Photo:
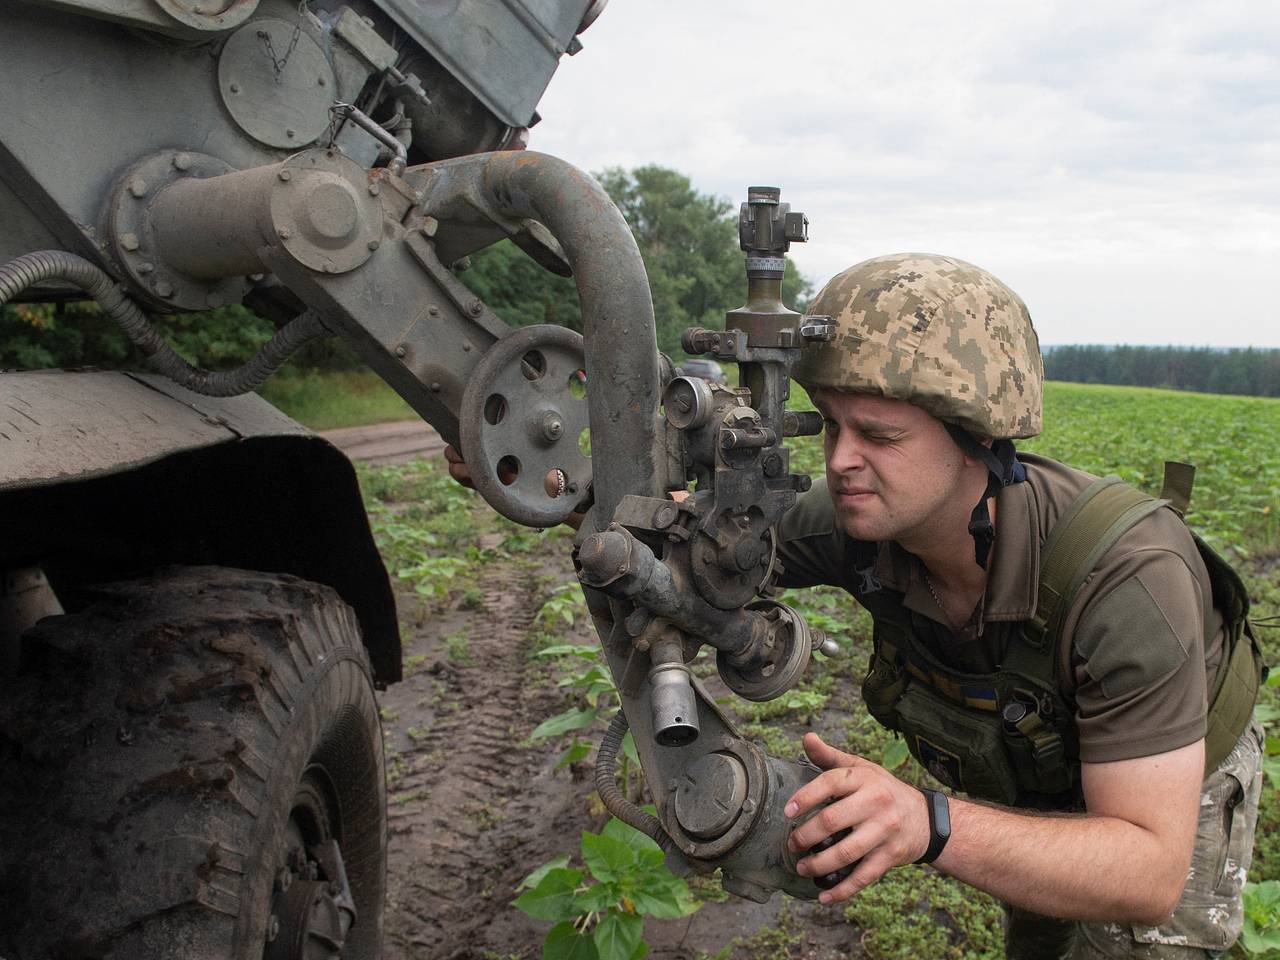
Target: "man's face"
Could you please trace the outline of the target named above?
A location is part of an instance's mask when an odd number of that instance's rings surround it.
[[[966,463],[964,455],[938,419],[905,401],[874,396],[817,390],[813,401],[825,419],[824,446],[828,487],[839,523],[848,535],[860,540],[913,540],[927,535],[943,514],[953,507]]]

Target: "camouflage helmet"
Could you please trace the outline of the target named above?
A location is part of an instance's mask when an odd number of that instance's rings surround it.
[[[810,306],[809,314],[831,316],[837,329],[833,340],[805,348],[791,375],[805,387],[869,393],[906,400],[979,436],[1012,439],[1036,436],[1042,429],[1043,364],[1038,342],[1024,301],[991,274],[964,261],[938,255],[907,253],[868,259],[831,278]]]

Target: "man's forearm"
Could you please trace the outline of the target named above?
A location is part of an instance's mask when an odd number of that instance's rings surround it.
[[[1028,814],[954,798],[950,800],[952,836],[934,866],[1013,905],[1046,915],[1096,921],[1129,921],[1158,925],[1173,911],[1185,880],[1187,864],[1176,862],[1156,834],[1123,819],[1088,815]]]

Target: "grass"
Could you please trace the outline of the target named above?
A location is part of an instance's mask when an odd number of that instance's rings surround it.
[[[1280,401],[1133,388],[1049,383],[1045,395],[1046,434],[1018,447],[1057,458],[1094,473],[1114,473],[1150,492],[1158,493],[1163,459],[1185,459],[1199,466],[1189,523],[1235,563],[1250,590],[1256,617],[1280,615],[1280,447]],[[475,494],[450,482],[441,462],[420,462],[405,466],[358,470],[374,531],[392,573],[416,591],[425,610],[466,610],[480,604],[475,573],[497,559],[540,570],[547,551],[570,549],[567,529],[537,533],[515,526],[490,512]],[[820,588],[788,592],[781,598],[838,641],[844,654],[814,670],[784,699],[759,705],[735,700],[725,705],[740,721],[742,732],[780,756],[797,756],[799,732],[812,725],[834,745],[880,762],[900,754],[900,741],[869,718],[856,693],[870,647],[870,618],[842,590]],[[1002,956],[999,907],[990,897],[931,871],[907,866],[892,872],[834,917],[849,924],[849,939],[877,958],[943,957],[967,960]],[[543,582],[542,602],[531,630],[537,634],[535,648],[565,641],[565,633],[580,630],[585,612],[574,580]],[[1280,879],[1280,802],[1273,782],[1264,791],[1250,880]],[[795,913],[785,911],[779,923],[726,947],[720,956],[800,956]],[[820,474],[822,461],[820,437],[793,441],[793,469]],[[1268,663],[1280,663],[1280,630],[1263,630]],[[465,632],[458,631],[445,646],[449,657],[460,662],[468,655]],[[1280,688],[1268,688],[1261,695],[1262,710],[1280,715]],[[907,760],[894,773],[911,782],[925,782],[926,776]],[[403,777],[404,759],[391,756],[390,780]],[[795,390],[790,404],[797,409],[812,408],[802,390]],[[701,660],[694,670],[708,672]]]
[[[257,391],[260,395],[289,416],[311,429],[320,430],[413,419],[417,416],[410,406],[370,370],[327,372],[315,371],[300,373],[285,371],[269,380]]]

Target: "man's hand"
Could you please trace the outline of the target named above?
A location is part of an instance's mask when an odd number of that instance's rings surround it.
[[[451,445],[446,445],[444,449],[444,455],[448,463],[448,471],[451,477],[462,486],[473,489],[474,487],[469,470],[460,452]]]
[[[821,903],[838,903],[861,891],[894,866],[913,862],[927,851],[930,835],[926,798],[919,790],[900,781],[880,765],[829,747],[817,734],[809,733],[804,737],[804,748],[810,760],[825,771],[800,789],[789,800],[784,814],[798,819],[828,801],[832,801],[792,832],[788,845],[793,852],[803,852],[846,827],[853,832],[825,850],[799,861],[797,869],[802,876],[825,876],[861,859],[852,873],[832,889],[819,894]]]

